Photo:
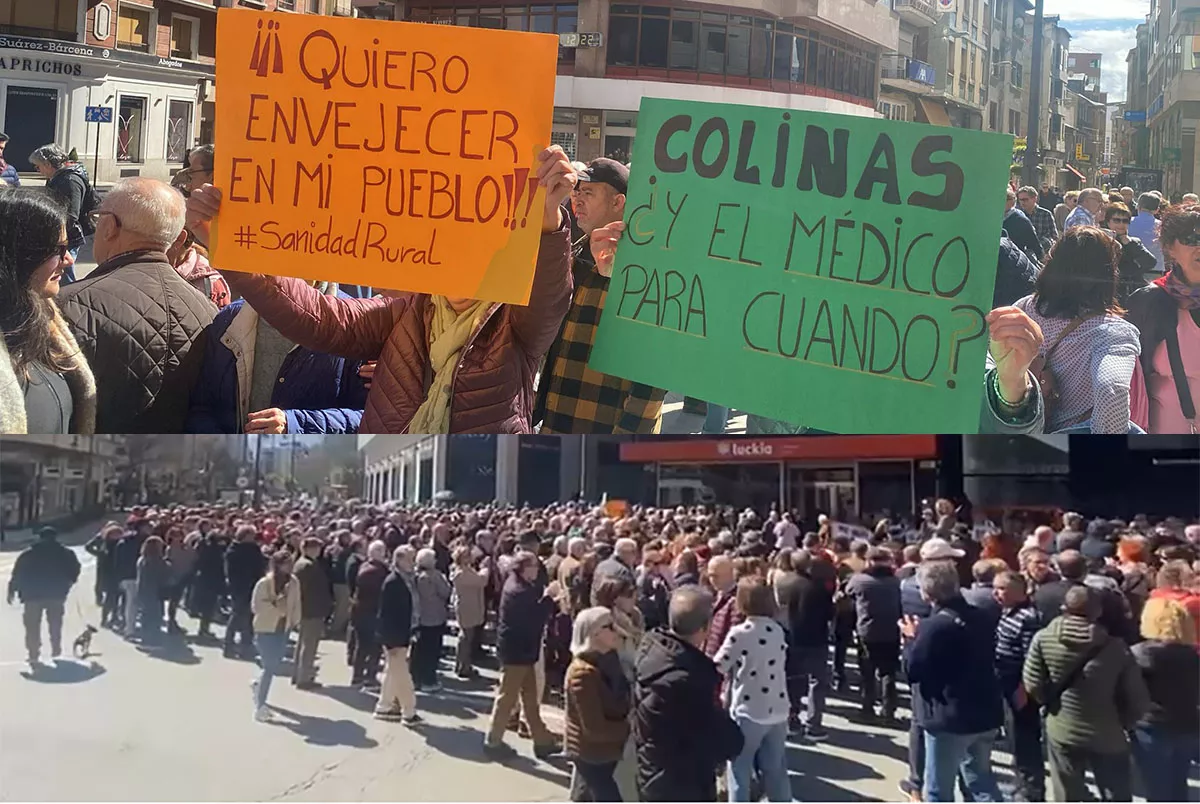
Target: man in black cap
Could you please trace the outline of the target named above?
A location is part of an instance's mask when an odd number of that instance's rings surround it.
[[[41,635],[41,621],[44,612],[48,624],[51,646],[51,655],[54,659],[61,655],[63,618],[65,601],[80,572],[80,564],[74,552],[58,543],[56,529],[45,526],[38,531],[38,541],[17,558],[7,590],[7,602],[11,605],[18,595],[24,607],[23,616],[28,663],[34,669],[40,664]]]
[[[549,351],[540,382],[534,421],[542,421],[542,434],[659,433],[661,407],[665,391],[591,370],[587,365],[610,282],[611,262],[592,259],[590,240],[593,232],[623,220],[629,173],[627,166],[608,158],[597,158],[580,175],[571,203],[579,227],[583,234],[575,243],[575,288],[573,300],[557,339]]]

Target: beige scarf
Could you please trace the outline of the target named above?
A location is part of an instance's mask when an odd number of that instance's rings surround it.
[[[434,375],[425,399],[414,415],[406,431],[409,434],[444,434],[449,433],[453,375],[461,352],[489,306],[488,302],[478,301],[461,313],[455,312],[444,296],[431,296],[430,301],[433,306],[433,314],[429,334],[429,361]]]

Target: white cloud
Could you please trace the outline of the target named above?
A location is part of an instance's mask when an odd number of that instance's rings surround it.
[[[1059,14],[1066,20],[1129,20],[1142,21],[1149,12],[1150,4],[1149,0],[1045,0],[1044,14],[1048,15]]]
[[[1101,81],[1101,89],[1109,93],[1109,101],[1119,101],[1125,97],[1127,72],[1126,57],[1135,42],[1135,27],[1131,25],[1127,28],[1111,29],[1073,30],[1069,24],[1064,23],[1072,33],[1071,48],[1072,52],[1095,52],[1103,54]]]

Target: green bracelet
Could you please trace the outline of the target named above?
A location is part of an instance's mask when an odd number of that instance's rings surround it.
[[[1007,411],[1018,411],[1027,406],[1029,394],[1029,389],[1027,386],[1025,396],[1016,403],[1010,402],[1006,399],[1000,389],[998,378],[998,371],[993,370],[991,378],[991,389],[999,405]]]

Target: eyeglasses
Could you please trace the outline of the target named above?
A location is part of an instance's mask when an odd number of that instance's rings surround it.
[[[59,262],[65,262],[70,251],[70,247],[69,244],[63,243],[59,243],[51,253],[47,256],[47,260],[56,257]]]
[[[1183,237],[1179,238],[1178,242],[1185,246],[1193,247],[1200,246],[1200,231],[1196,231]]]
[[[1115,216],[1109,218],[1109,223],[1123,223],[1128,224],[1132,220],[1128,217],[1122,216]]]

